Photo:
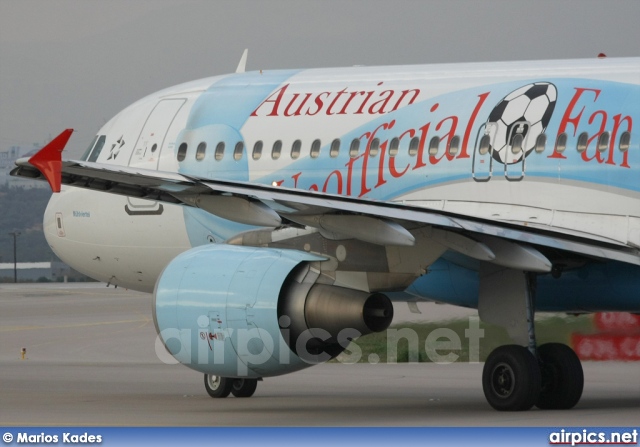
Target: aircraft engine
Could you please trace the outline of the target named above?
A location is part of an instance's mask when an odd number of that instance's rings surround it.
[[[385,295],[358,291],[320,283],[323,278],[316,267],[324,258],[301,251],[212,244],[191,249],[172,260],[158,279],[154,293],[154,322],[160,339],[170,354],[180,362],[200,372],[226,377],[241,377],[256,378],[286,374],[328,360],[342,352],[354,337],[387,329],[393,317],[393,306]]]

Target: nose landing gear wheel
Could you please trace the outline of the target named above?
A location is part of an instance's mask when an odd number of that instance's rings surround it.
[[[258,379],[233,379],[231,393],[236,397],[251,397],[256,390]]]
[[[507,345],[496,348],[489,356],[483,370],[483,390],[488,403],[495,409],[501,411],[522,411],[530,409],[536,402],[540,393],[541,385],[541,373],[536,359],[527,348],[516,345]]]
[[[541,361],[542,381],[542,388],[538,399],[535,405],[541,409],[569,409],[575,406],[580,399],[584,384],[584,378],[581,363],[574,351],[569,346],[558,343],[548,343],[538,347],[538,355]]]
[[[204,374],[204,382],[207,393],[213,398],[226,398],[232,391],[233,383],[234,379],[231,379],[209,374]]]

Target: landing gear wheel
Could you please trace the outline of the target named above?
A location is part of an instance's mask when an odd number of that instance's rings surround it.
[[[207,393],[213,398],[225,398],[231,393],[233,385],[234,379],[231,379],[209,374],[204,374],[204,382]]]
[[[484,394],[489,404],[495,409],[501,411],[522,411],[530,409],[536,402],[540,393],[541,385],[541,373],[536,359],[527,348],[517,345],[506,345],[497,348],[490,354],[484,366],[482,380]]]
[[[251,397],[256,390],[258,379],[233,379],[231,393],[236,397],[242,398],[243,397]]]
[[[584,376],[580,360],[575,353],[569,346],[559,343],[547,343],[538,348],[542,378],[542,389],[535,405],[541,409],[569,409],[575,406],[581,398],[584,384]]]

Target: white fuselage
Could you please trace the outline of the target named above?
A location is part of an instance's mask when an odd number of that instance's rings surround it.
[[[626,246],[640,247],[640,159],[638,127],[640,120],[640,59],[600,59],[591,60],[340,69],[247,73],[203,79],[154,93],[126,108],[103,127],[86,154],[88,161],[199,176],[315,190],[335,194],[395,201],[452,212],[527,225]],[[78,270],[96,279],[143,291],[152,291],[158,277],[171,258],[194,246],[223,241],[248,228],[197,209],[68,187],[51,198],[44,220],[46,238],[58,256]],[[493,120],[499,111],[506,122],[510,112],[524,116],[522,128]],[[545,86],[545,98],[524,98],[534,85]],[[482,135],[490,136],[492,150],[482,153]],[[512,136],[519,132],[525,135],[518,153]],[[566,135],[566,149],[561,150],[556,143],[560,135]],[[542,133],[547,139],[542,148],[534,147]],[[630,146],[625,148],[624,135],[630,136]]]

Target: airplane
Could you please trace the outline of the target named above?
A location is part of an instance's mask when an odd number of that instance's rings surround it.
[[[262,378],[290,373],[336,357],[358,336],[387,329],[393,317],[392,301],[433,301],[478,309],[480,320],[505,327],[514,342],[491,351],[483,367],[482,384],[487,402],[498,411],[572,408],[579,402],[585,381],[580,360],[570,347],[560,343],[536,344],[534,312],[589,313],[599,311],[640,311],[640,58],[601,58],[568,60],[246,71],[246,51],[235,73],[207,78],[167,88],[137,101],[104,124],[79,160],[62,160],[62,152],[73,131],[68,128],[31,158],[18,160],[11,175],[48,181],[54,192],[44,215],[44,235],[58,257],[84,274],[116,286],[152,293],[154,325],[166,349],[181,363],[204,374],[205,389],[213,397],[251,397]]]

